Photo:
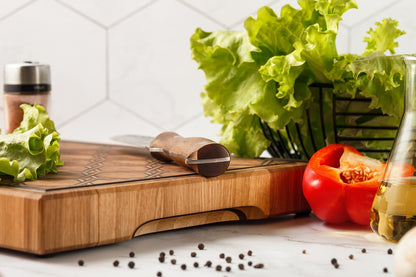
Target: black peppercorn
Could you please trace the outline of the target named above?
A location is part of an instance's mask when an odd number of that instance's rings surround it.
[[[252,261],[249,261],[248,264],[250,266],[252,266]]]
[[[128,264],[128,267],[132,269],[133,268],[135,267],[135,263],[132,261],[131,260]]]
[[[333,264],[333,265],[337,263],[337,259],[336,258],[332,258],[331,260],[331,264]]]
[[[119,263],[118,259],[117,261],[116,259],[113,263],[114,268],[115,267],[118,267]]]
[[[161,257],[165,257],[166,256],[165,252],[160,252],[159,256]]]
[[[240,270],[244,270],[244,264],[239,264],[238,266]]]
[[[182,264],[181,267],[182,270],[186,270],[187,267],[186,264]]]
[[[223,259],[225,256],[224,252],[223,254],[222,252],[219,256],[219,258]]]
[[[231,267],[227,266],[229,267],[226,267],[226,271],[229,272],[231,271]]]
[[[198,268],[199,266],[200,265],[196,262],[193,264],[195,268]]]
[[[306,254],[306,250],[305,249],[301,251],[303,252],[301,253]]]
[[[390,247],[387,251],[387,252],[389,255],[393,254],[393,251]]]
[[[203,243],[199,243],[198,246],[198,247],[199,250],[203,250],[204,248],[204,244]]]
[[[387,267],[384,267],[383,270],[384,273],[388,273],[388,271]]]
[[[175,265],[176,263],[176,259],[172,259],[171,262],[172,265]]]
[[[205,264],[206,267],[211,267],[212,263],[211,261],[207,261]]]
[[[362,253],[366,253],[366,249],[364,247],[361,251]]]
[[[252,251],[250,249],[247,253],[248,256],[252,256]]]
[[[79,266],[83,266],[84,265],[84,261],[83,260],[79,260],[78,263]]]
[[[350,260],[354,259],[354,255],[350,254],[349,257],[349,259],[352,259]]]
[[[191,254],[191,257],[196,257],[197,253],[196,255],[196,252],[191,252],[190,256]]]
[[[334,266],[335,268],[339,268],[339,264],[337,263],[335,263]]]
[[[253,267],[256,268],[258,269],[259,268],[264,268],[264,264],[260,263],[258,264],[257,264]]]
[[[165,257],[164,256],[160,256],[158,259],[160,263],[164,263],[165,261]]]
[[[225,257],[227,258],[225,259],[227,263],[231,263],[232,259],[232,258],[228,256],[229,257]]]
[[[134,257],[135,255],[135,253],[134,252],[130,252],[129,255],[129,257]]]
[[[239,258],[242,259],[244,259],[244,254],[239,254]]]
[[[161,277],[162,276],[162,272],[160,271],[158,271],[156,275],[156,276]]]
[[[221,271],[222,270],[222,266],[221,265],[217,265],[215,269],[217,270],[215,271]]]
[[[174,250],[170,250],[169,253],[171,255],[175,254],[174,253]]]

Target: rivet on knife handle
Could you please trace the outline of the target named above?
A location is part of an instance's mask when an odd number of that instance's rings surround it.
[[[206,177],[214,177],[223,174],[227,169],[230,163],[230,155],[226,147],[211,140],[204,138],[197,137],[185,138],[173,132],[163,132],[154,139],[150,144],[149,150],[152,156],[157,159],[166,162],[172,160],[178,164],[192,169],[199,174]]]

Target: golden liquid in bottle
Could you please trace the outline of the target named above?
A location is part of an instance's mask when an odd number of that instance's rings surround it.
[[[416,225],[416,177],[408,177],[404,178],[400,178],[384,181],[379,188],[374,200],[372,209],[370,215],[370,225],[373,231],[377,233],[384,238],[391,241],[397,241],[409,230]]]

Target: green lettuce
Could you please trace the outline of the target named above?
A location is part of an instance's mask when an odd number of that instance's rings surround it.
[[[23,119],[19,127],[14,130],[11,134],[0,135],[0,176],[7,176],[15,182],[22,182],[26,180],[33,180],[41,177],[50,172],[57,172],[57,167],[63,164],[60,158],[59,134],[55,130],[54,122],[49,117],[45,109],[41,106],[36,104],[32,106],[24,103],[21,107],[24,113]]]
[[[221,31],[205,32],[198,27],[190,39],[192,57],[198,64],[198,68],[204,71],[207,82],[201,95],[205,115],[212,118],[213,122],[223,125],[221,132],[221,143],[228,147],[231,152],[238,156],[247,157],[259,156],[271,143],[263,135],[262,124],[267,124],[275,134],[280,131],[286,141],[288,136],[295,137],[291,130],[295,123],[300,126],[299,132],[307,137],[305,110],[314,110],[318,104],[318,94],[310,85],[317,83],[331,84],[334,88],[332,92],[338,95],[347,95],[351,97],[364,96],[371,99],[370,109],[378,110],[392,117],[391,123],[397,125],[403,111],[403,84],[404,68],[399,56],[387,56],[385,52],[395,53],[394,48],[398,46],[395,39],[405,33],[397,29],[398,22],[389,18],[375,24],[377,28],[368,30],[368,35],[364,40],[367,44],[366,50],[361,55],[353,54],[339,54],[336,47],[336,37],[339,31],[338,25],[346,11],[357,7],[355,0],[297,0],[301,9],[296,9],[289,5],[282,6],[279,17],[270,7],[263,7],[258,10],[256,18],[250,17],[244,21],[244,31]],[[328,132],[326,139],[317,134],[318,146],[331,142],[334,137],[334,133]],[[378,120],[373,118],[355,118],[354,124],[368,124]],[[319,133],[322,127],[316,117],[312,117],[311,128]],[[363,136],[362,131],[340,130],[340,136],[344,131],[353,136]],[[330,99],[325,105],[325,116],[332,117]],[[299,148],[299,142],[288,146],[293,151]],[[305,149],[311,149],[312,145],[305,144]],[[352,107],[344,106],[343,110],[348,111]]]

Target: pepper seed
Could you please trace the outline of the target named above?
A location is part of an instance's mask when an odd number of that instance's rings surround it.
[[[191,257],[196,257],[197,253],[196,255],[196,252],[191,252],[190,256],[191,254]]]
[[[252,261],[249,261],[248,264],[250,266],[252,266]]]
[[[84,265],[84,261],[83,260],[79,260],[78,263],[79,266],[83,266]]]
[[[227,266],[229,267],[226,267],[226,271],[229,272],[231,271],[231,267]]]
[[[163,276],[162,275],[162,272],[160,271],[158,271],[156,275],[159,277]]]
[[[366,249],[364,247],[361,251],[362,253],[366,253]]]
[[[182,264],[181,267],[182,270],[186,270],[187,267],[186,264]]]
[[[200,265],[196,262],[193,264],[195,268],[198,268],[199,266]]]
[[[250,249],[247,253],[248,256],[252,256],[252,251]]]
[[[242,254],[239,254],[239,258],[242,259],[244,259],[244,254],[240,253]]]
[[[350,254],[349,257],[349,259],[352,259],[350,260],[354,259],[354,255]]]
[[[239,264],[238,266],[240,270],[244,270],[244,264]]]
[[[228,256],[229,257],[225,257],[227,258],[225,259],[227,263],[231,263],[232,259],[232,258]]]
[[[331,260],[331,264],[333,264],[333,265],[337,263],[337,259],[336,258],[332,258]]]
[[[165,257],[166,256],[165,252],[160,252],[159,256],[161,257]]]
[[[388,273],[388,271],[387,267],[384,267],[383,270],[384,273]]]
[[[118,267],[119,263],[118,259],[117,261],[116,259],[113,263],[114,268],[115,267]]]
[[[132,269],[135,267],[135,263],[132,261],[131,260],[128,264],[128,267]]]
[[[258,265],[257,263],[254,267],[254,268],[259,269],[260,268],[264,268],[264,264],[260,263]]]
[[[172,259],[171,262],[172,265],[175,265],[176,263],[176,259]]]
[[[205,264],[206,267],[211,267],[212,266],[212,262],[211,261],[207,261]]]
[[[129,255],[129,257],[134,257],[135,255],[135,253],[134,252],[130,252]]]
[[[164,263],[165,261],[165,257],[164,256],[160,256],[158,259],[160,263]]]
[[[223,259],[225,256],[224,252],[223,254],[222,252],[219,256],[219,258]]]
[[[304,250],[306,249],[302,250],[302,254],[306,254],[306,250]]]
[[[387,252],[389,255],[393,254],[393,251],[390,247],[387,251]]]
[[[222,266],[221,265],[217,265],[216,267],[216,271],[221,271],[222,270]]]
[[[170,250],[169,253],[170,255],[174,255],[174,250]]]
[[[199,250],[203,250],[204,248],[204,244],[203,243],[199,243],[198,246],[198,247]]]

